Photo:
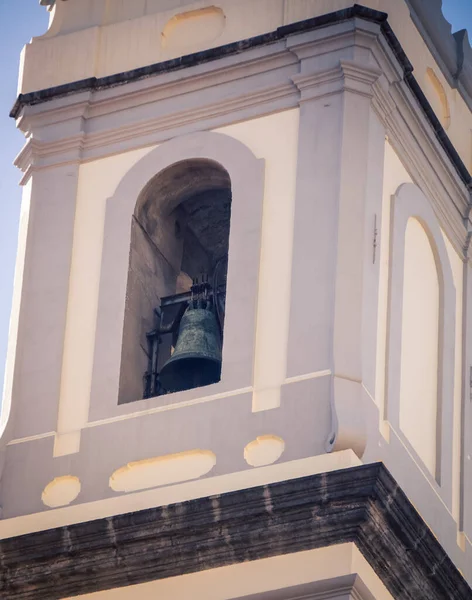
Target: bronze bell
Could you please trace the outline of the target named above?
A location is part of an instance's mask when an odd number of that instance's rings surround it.
[[[222,356],[222,343],[220,330],[216,316],[210,304],[205,309],[200,305],[195,306],[189,305],[181,320],[179,332],[174,352],[162,368],[159,375],[160,385],[168,392],[175,392],[213,384],[220,381]]]

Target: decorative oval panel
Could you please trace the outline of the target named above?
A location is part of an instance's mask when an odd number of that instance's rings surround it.
[[[77,498],[81,490],[81,484],[79,478],[74,476],[67,476],[57,477],[45,486],[42,495],[42,502],[47,506],[51,508],[55,508],[68,505]]]
[[[244,450],[244,458],[249,465],[256,467],[269,465],[277,461],[281,456],[285,448],[285,444],[284,440],[277,436],[273,435],[264,435],[258,437],[247,445]]]
[[[109,482],[110,488],[117,492],[126,492],[137,491],[170,484],[196,479],[210,472],[216,463],[216,457],[213,452],[205,450],[193,450],[175,454],[167,455],[131,462],[115,471],[110,478]]]
[[[190,11],[178,14],[171,18],[164,27],[162,34],[162,47],[170,53],[175,54],[182,54],[186,52],[194,51],[207,48],[222,34],[225,27],[225,16],[223,12],[219,7],[211,6],[202,9]]]

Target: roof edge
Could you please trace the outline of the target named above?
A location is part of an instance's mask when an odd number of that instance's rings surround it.
[[[17,118],[25,106],[31,106],[80,92],[101,90],[109,88],[212,61],[228,56],[241,53],[252,48],[279,41],[291,35],[312,30],[355,18],[359,18],[379,24],[392,50],[403,70],[404,80],[418,101],[426,117],[430,123],[440,144],[453,164],[463,183],[468,187],[472,186],[472,177],[433,110],[430,104],[413,75],[413,67],[389,23],[387,14],[355,3],[352,7],[282,26],[271,32],[232,43],[116,74],[99,78],[93,77],[61,85],[19,95],[10,113],[10,117]]]
[[[154,508],[1,540],[2,570],[0,592],[11,600],[51,600],[152,581],[223,566],[348,542],[355,543],[395,599],[410,600],[471,600],[472,591],[466,581],[383,463],[372,463],[346,469],[244,489],[167,506]],[[225,536],[220,535],[224,523]]]

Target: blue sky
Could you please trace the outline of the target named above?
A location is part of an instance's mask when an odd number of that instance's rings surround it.
[[[22,48],[33,36],[43,34],[47,27],[48,17],[47,10],[39,5],[38,0],[0,0],[0,53],[2,81],[0,89],[0,271],[0,399],[2,390],[13,285],[14,267],[16,251],[18,222],[21,197],[21,190],[18,184],[21,173],[11,164],[23,145],[23,136],[16,130],[14,121],[7,116],[16,98],[17,77],[20,53]],[[443,10],[447,19],[452,23],[453,31],[467,27],[472,39],[472,0],[443,0]]]

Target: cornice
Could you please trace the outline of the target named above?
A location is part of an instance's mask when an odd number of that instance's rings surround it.
[[[110,88],[184,69],[230,56],[285,39],[289,36],[305,31],[309,31],[358,17],[373,23],[384,23],[388,19],[386,14],[354,3],[352,7],[333,12],[280,27],[271,32],[217,47],[131,70],[99,78],[93,77],[37,91],[19,95],[10,113],[11,117],[16,119],[24,107],[38,104],[85,91],[96,91]]]
[[[208,569],[347,542],[355,543],[394,598],[404,600],[470,600],[472,591],[435,537],[382,463],[368,465],[301,478],[79,524],[0,541],[2,561],[1,596],[12,600],[51,600],[181,575]]]
[[[194,124],[200,130],[203,124],[206,128],[219,127],[233,123],[237,114],[240,120],[260,116],[297,106],[298,100],[295,86],[288,81],[277,85],[253,90],[243,95],[232,98],[182,110],[117,127],[94,132],[81,132],[66,138],[61,138],[44,141],[30,137],[15,160],[15,165],[25,173],[31,168],[36,169],[54,166],[70,162],[72,153],[73,159],[84,162],[112,154],[122,150],[129,150],[126,144],[131,143],[133,147],[143,147],[162,142],[185,128],[187,133]]]
[[[403,70],[405,79],[415,95],[431,123],[437,137],[467,186],[470,181],[470,175],[438,121],[434,119],[434,112],[411,75],[413,69],[396,37],[388,23],[387,14],[355,4],[353,7],[281,27],[272,32],[230,44],[137,69],[102,78],[91,78],[19,96],[11,113],[12,117],[18,118],[26,108],[85,92],[94,94],[141,81],[153,82],[145,88],[150,94],[150,87],[159,88],[162,94],[161,79],[184,69],[199,67],[221,60],[241,55],[281,41],[290,46],[289,39],[307,32],[318,30],[322,31],[328,25],[338,24],[354,19],[359,23],[363,21],[367,24],[361,34],[368,38],[370,25],[372,38],[375,27],[382,33]],[[248,60],[245,56],[239,62],[247,65]],[[121,92],[121,96],[126,96],[127,92]],[[93,98],[89,104],[94,104]]]
[[[300,102],[304,102],[329,95],[347,91],[372,98],[374,94],[374,84],[381,75],[381,71],[376,68],[362,65],[362,66],[352,61],[342,60],[336,67],[306,74],[296,74],[291,79],[300,91],[301,95]]]
[[[471,185],[471,177],[412,75],[413,68],[388,23],[386,14],[356,5],[351,8],[280,28],[274,32],[234,44],[99,80],[86,80],[24,96],[17,112],[19,126],[28,136],[27,144],[15,163],[24,171],[23,183],[34,170],[72,162],[93,160],[121,152],[158,144],[172,137],[197,130],[217,128],[298,106],[317,97],[346,91],[371,97],[372,105],[404,163],[430,197],[451,241],[460,252],[464,246],[467,229],[464,225],[469,209],[467,186]],[[341,53],[360,45],[373,60],[363,63],[345,59],[330,68],[316,70],[318,56],[326,57],[326,49]]]
[[[20,181],[20,185],[24,185],[35,171],[48,167],[55,166],[58,164],[56,158],[60,152],[61,158],[60,165],[75,163],[80,163],[83,157],[84,137],[83,132],[52,143],[42,143],[30,137],[27,142],[14,161],[15,166],[19,167],[23,172],[23,176]]]

